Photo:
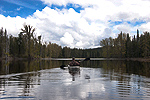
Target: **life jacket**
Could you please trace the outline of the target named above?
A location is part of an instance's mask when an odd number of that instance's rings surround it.
[[[71,66],[79,66],[80,64],[76,61],[72,61],[68,64]]]

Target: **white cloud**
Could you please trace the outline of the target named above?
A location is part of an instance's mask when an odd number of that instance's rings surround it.
[[[73,44],[74,39],[70,33],[66,32],[63,37],[60,38],[60,40],[62,43],[66,45],[66,44],[71,47]]]
[[[19,11],[24,7],[20,7],[15,10]]]
[[[127,23],[122,23],[122,24],[114,26],[113,29],[115,30],[119,30],[121,33],[121,31],[126,33],[130,33],[132,30],[132,26],[131,26]]]
[[[93,23],[89,24],[87,20],[84,18],[83,18],[81,13],[78,13],[73,10],[75,9],[70,8],[69,10],[65,10],[65,9],[61,11],[59,10],[55,10],[48,7],[46,7],[41,11],[36,11],[33,16],[28,17],[27,20],[35,20],[37,24],[36,25],[37,29],[39,29],[39,33],[43,34],[45,40],[48,41],[55,42],[63,46],[77,47],[82,48],[86,48],[90,46],[91,44],[94,45],[95,45],[94,41],[95,41],[94,37],[100,36],[99,29],[99,27],[103,27],[103,25],[98,23]],[[78,44],[82,42],[84,45]]]
[[[25,19],[18,16],[16,17],[9,17],[11,16],[6,17],[2,15],[0,15],[0,21],[1,19],[0,27],[3,27],[5,29],[6,28],[8,33],[10,34],[10,33],[15,36],[17,36],[20,30],[23,25],[23,24],[25,21]]]
[[[150,1],[146,0],[99,0],[101,1],[93,0],[40,0],[42,1],[46,4],[50,5],[54,4],[58,5],[62,5],[66,6],[69,3],[73,3],[77,8],[80,4],[84,9],[79,13],[78,13],[72,8],[59,10],[61,9],[52,9],[48,6],[43,9],[42,10],[42,11],[37,10],[31,15],[26,18],[22,18],[18,16],[16,17],[6,17],[2,15],[0,15],[0,21],[1,19],[0,27],[3,27],[7,29],[9,33],[15,36],[19,33],[21,28],[23,27],[23,23],[26,23],[31,25],[35,27],[37,35],[42,35],[44,41],[50,42],[48,41],[54,42],[62,46],[66,46],[83,48],[87,48],[99,46],[99,41],[104,38],[109,37],[115,37],[121,31],[125,32],[129,32],[129,33],[134,31],[138,28],[142,31],[146,31],[146,30],[150,31],[149,29],[150,21],[150,12],[147,10],[150,9]],[[130,23],[136,23],[137,21],[140,22],[145,21],[145,23],[140,24],[136,26],[135,26]],[[110,23],[115,21],[119,21],[123,23],[118,24],[112,23],[114,24]]]
[[[150,29],[149,25],[150,27],[150,22],[149,22],[145,24],[144,24],[139,27],[140,30],[144,32],[145,31],[149,31],[150,33]]]

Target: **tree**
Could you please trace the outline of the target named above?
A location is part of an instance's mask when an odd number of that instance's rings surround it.
[[[18,43],[17,41],[18,47],[18,54],[19,52],[18,56],[20,57],[24,55],[26,51],[26,49],[25,40],[26,42],[25,37],[21,32],[19,35],[18,33]]]
[[[39,57],[41,57],[41,53],[42,55],[41,50],[42,45],[41,42],[41,36],[42,35],[38,36],[38,40],[39,44],[38,45],[39,53]]]
[[[20,34],[25,33],[27,40],[27,48],[28,54],[28,58],[31,58],[31,39],[34,38],[34,35],[33,35],[35,31],[35,27],[34,29],[33,26],[27,25],[25,23],[24,28],[21,29],[22,32],[19,33],[22,33]]]
[[[106,39],[102,39],[102,41],[100,41],[100,45],[103,46],[103,50],[102,48],[103,52],[103,57],[108,57],[109,51],[109,44],[108,46],[109,42],[109,39],[107,37]]]
[[[136,52],[136,57],[140,57],[140,50],[139,45],[140,39],[139,34],[139,30],[137,28],[137,38],[136,45],[136,49],[135,54]]]
[[[150,53],[149,54],[150,46],[150,37],[149,32],[144,32],[144,35],[141,35],[140,42],[140,46],[142,53],[141,51],[141,56],[144,57],[149,57]]]
[[[0,57],[4,58],[2,57],[8,58],[9,52],[9,39],[7,34],[7,30],[5,28],[5,32],[2,27],[0,30]]]
[[[126,46],[126,57],[129,58],[130,56],[131,48],[130,44],[131,46],[131,41],[129,35],[129,33],[127,33],[127,37]]]
[[[67,47],[64,47],[62,50],[63,57],[71,57],[71,49]]]
[[[4,32],[2,27],[0,30],[0,57],[3,57],[3,45],[4,47],[3,42],[3,36]]]

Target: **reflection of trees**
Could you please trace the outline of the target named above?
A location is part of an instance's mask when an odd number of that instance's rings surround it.
[[[32,61],[16,61],[8,62],[8,63],[7,65],[5,61],[0,61],[0,73],[1,75],[10,74],[22,73],[24,74],[14,75],[16,76],[11,76],[10,75],[9,80],[7,78],[5,79],[0,79],[0,90],[6,91],[5,89],[6,85],[7,87],[12,86],[11,82],[8,81],[14,81],[14,82],[17,81],[17,85],[14,86],[18,87],[16,89],[16,91],[20,91],[17,89],[23,88],[22,92],[21,92],[20,96],[32,96],[31,92],[35,87],[35,86],[40,84],[40,78],[36,78],[36,79],[32,77],[41,77],[41,73],[39,72],[35,72],[37,71],[46,69],[57,68],[61,65],[62,65],[62,61],[58,61],[44,60],[34,60]],[[66,64],[69,63],[65,61],[64,63]],[[33,72],[31,73],[25,73],[27,72]]]
[[[9,74],[9,61],[7,60],[3,61],[2,59],[0,62],[0,75],[5,74],[3,75],[8,74]],[[0,79],[0,95],[1,93],[4,94],[5,92],[6,81],[8,81],[8,79],[7,79],[4,78]],[[2,86],[2,84],[3,84],[3,85]]]
[[[22,73],[27,72],[38,71],[44,69],[58,68],[59,67],[63,64],[67,64],[66,65],[70,62],[68,61],[61,61],[53,60],[55,61],[47,60],[41,60],[25,61],[20,60],[18,61],[10,61],[12,62],[6,61],[0,61],[0,74],[2,75],[16,73]]]
[[[4,74],[2,75],[6,74],[19,73],[27,72],[38,71],[42,69],[46,69],[55,68],[59,67],[62,63],[62,61],[54,61],[46,60],[48,61],[44,60],[35,60],[33,61],[16,61],[8,62],[6,65],[5,61],[1,61],[0,64],[0,74]],[[9,69],[9,73],[7,69],[7,72],[6,73],[6,68]]]
[[[140,75],[148,77],[150,77],[150,63],[146,62],[126,61],[110,61],[112,60],[108,61],[110,60],[104,61],[100,61],[94,60],[96,61],[86,61],[81,63],[81,66],[86,67],[98,68],[102,68],[104,73],[102,74],[108,74],[108,73],[112,75],[115,73],[119,74],[120,75],[126,74],[131,75],[131,74]]]
[[[4,61],[3,59],[1,62],[0,60],[0,75],[10,74],[9,73],[10,70],[9,69],[9,61],[7,60]]]
[[[49,61],[44,60],[42,61],[31,61],[25,62],[25,71],[29,70],[28,71],[28,72],[41,70],[46,69],[56,68],[60,66],[62,63],[62,61],[53,61],[47,60]],[[40,81],[41,73],[32,73],[28,74],[30,73],[26,74],[25,76],[23,75],[21,79],[24,78],[22,79],[26,79],[24,82],[24,88],[22,93],[24,93],[21,95],[26,96],[32,96],[31,92],[33,88],[34,90],[35,86],[40,84]],[[40,78],[36,78],[38,79],[36,80],[31,77],[38,77]]]
[[[120,81],[115,85],[117,85],[116,89],[117,87],[117,92],[122,96],[130,95],[131,90],[131,86],[130,86],[129,82],[125,81]]]
[[[26,80],[24,82],[24,88],[22,93],[24,93],[21,95],[25,96],[29,96],[30,92],[31,89],[32,91],[32,87],[33,89],[35,84],[33,84],[33,79],[30,77],[35,76],[37,75],[29,74],[26,76]],[[31,85],[31,83],[32,83],[32,84]]]
[[[117,92],[118,93],[120,97],[124,97],[133,94],[140,96],[137,94],[140,94],[142,91],[141,87],[143,87],[147,88],[149,86],[147,82],[144,81],[142,76],[150,77],[150,63],[146,62],[142,62],[124,61],[91,61],[86,63],[85,62],[81,65],[84,66],[86,66],[94,68],[97,67],[97,68],[101,68],[101,73],[103,78],[104,77],[109,78],[109,80],[117,82],[116,83],[116,87],[114,87]]]

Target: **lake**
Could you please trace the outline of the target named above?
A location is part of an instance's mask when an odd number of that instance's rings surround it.
[[[81,63],[81,67],[79,72],[75,74],[69,73],[68,69],[60,69],[60,66],[65,64],[66,66],[69,62],[69,60],[44,60],[40,61],[36,60],[37,61],[11,61],[13,62],[0,61],[0,99],[11,99],[15,100],[22,99],[27,100],[25,99],[36,100],[106,100],[115,99],[122,100],[122,99],[126,100],[130,99],[135,100],[150,100],[150,63],[144,62],[123,61],[123,60],[119,61],[117,60],[113,61],[97,60],[85,61]]]

